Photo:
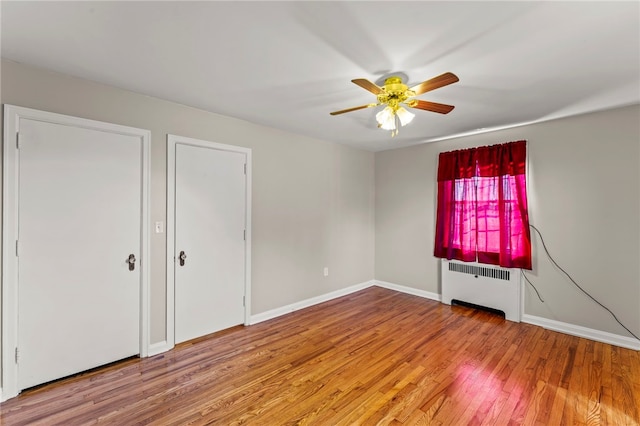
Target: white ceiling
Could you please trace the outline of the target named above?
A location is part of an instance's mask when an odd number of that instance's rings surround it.
[[[1,2],[1,43],[3,57],[279,129],[373,151],[396,148],[458,135],[640,103],[640,2],[362,2],[87,2]],[[376,101],[375,96],[350,82],[353,78],[366,78],[381,85],[384,77],[397,72],[407,77],[410,86],[448,71],[459,76],[460,82],[422,95],[418,98],[457,106],[448,116],[415,109],[416,118],[395,137],[375,126],[375,108],[330,117],[329,112]]]

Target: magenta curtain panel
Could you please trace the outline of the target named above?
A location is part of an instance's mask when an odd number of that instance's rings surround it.
[[[503,144],[441,153],[439,157],[438,174],[438,190],[436,224],[436,235],[434,253],[436,257],[498,265],[503,267],[531,269],[531,250],[526,188],[526,140]]]

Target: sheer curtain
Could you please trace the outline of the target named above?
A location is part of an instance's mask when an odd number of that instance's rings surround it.
[[[526,140],[498,145],[440,153],[438,169],[438,191],[436,225],[436,236],[434,253],[436,257],[498,265],[503,267],[531,269],[531,250],[526,188]]]

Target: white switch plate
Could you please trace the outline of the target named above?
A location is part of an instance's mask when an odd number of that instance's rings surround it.
[[[323,272],[325,277],[329,275],[329,269],[328,267],[324,267],[324,268]]]
[[[155,232],[158,233],[162,233],[164,232],[163,227],[163,223],[162,221],[158,221],[156,222],[155,223]]]

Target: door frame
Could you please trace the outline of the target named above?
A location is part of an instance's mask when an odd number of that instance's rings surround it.
[[[4,104],[4,127],[2,220],[2,385],[0,399],[3,401],[18,395],[18,366],[15,361],[18,342],[18,260],[17,253],[18,229],[19,159],[18,136],[21,120],[26,119],[136,137],[140,140],[142,148],[141,159],[141,201],[140,266],[141,270],[140,289],[140,357],[146,357],[148,353],[150,320],[149,315],[149,258],[149,208],[150,202],[149,181],[150,164],[149,151],[151,132],[147,130],[16,106]]]
[[[251,212],[252,152],[250,148],[224,144],[203,140],[168,134],[167,139],[167,224],[166,229],[167,243],[166,276],[167,280],[166,295],[167,306],[166,315],[167,344],[169,349],[175,345],[175,210],[176,168],[176,146],[180,144],[245,154],[246,168],[245,193],[245,225],[246,229],[245,250],[245,276],[244,289],[245,293],[244,316],[244,325],[250,325],[251,301],[251,243],[252,239],[251,222]]]

